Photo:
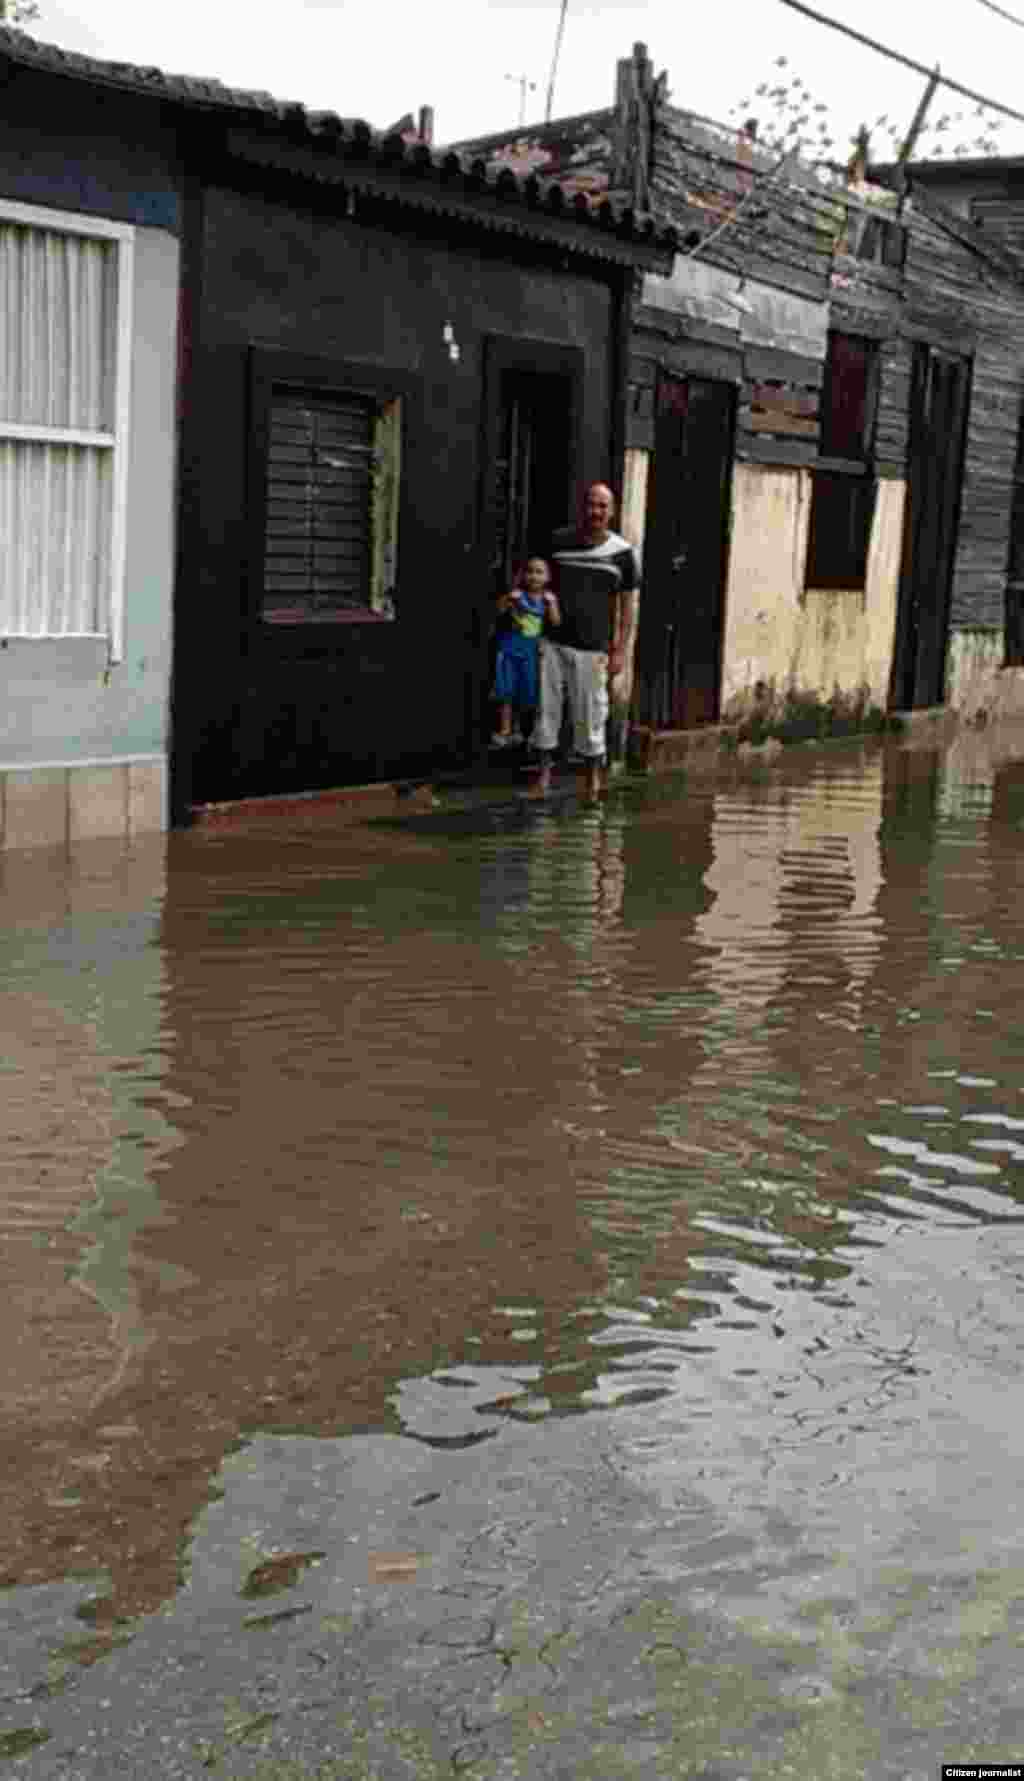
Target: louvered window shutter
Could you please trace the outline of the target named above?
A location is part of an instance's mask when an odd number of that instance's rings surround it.
[[[269,427],[263,596],[263,618],[272,623],[326,622],[374,607],[376,489],[380,478],[380,407],[373,397],[359,391],[322,393],[275,386],[272,396]]]

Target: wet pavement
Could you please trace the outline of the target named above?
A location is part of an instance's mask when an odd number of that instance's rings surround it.
[[[796,750],[685,779],[620,786],[600,808],[456,797],[400,822],[322,822],[313,810],[279,828],[9,857],[0,864],[0,1340],[0,1770],[36,1777],[471,1777],[936,1777],[941,1762],[1024,1758],[1024,1418],[1020,1417],[1024,1168],[1024,735],[1013,730]]]

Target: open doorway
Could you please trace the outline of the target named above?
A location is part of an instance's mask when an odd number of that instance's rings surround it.
[[[582,357],[577,349],[556,347],[547,343],[491,341],[488,358],[481,524],[482,557],[486,567],[481,590],[485,604],[480,616],[481,649],[477,681],[470,694],[471,719],[478,750],[493,733],[498,709],[492,698],[497,642],[495,598],[510,589],[517,571],[531,555],[549,559],[553,534],[571,519],[576,479]],[[515,727],[527,741],[532,727],[532,713],[517,714]]]
[[[549,556],[551,535],[569,518],[572,484],[570,473],[572,387],[568,376],[508,369],[501,375],[499,440],[495,482],[495,594],[509,587],[516,570],[530,555]]]

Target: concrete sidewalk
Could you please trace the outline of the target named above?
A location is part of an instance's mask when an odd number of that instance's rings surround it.
[[[1019,1570],[980,1578],[965,1560],[894,1565],[865,1577],[856,1553],[824,1549],[781,1513],[764,1517],[756,1537],[693,1488],[661,1488],[643,1476],[651,1441],[642,1412],[531,1421],[528,1379],[449,1379],[453,1432],[447,1436],[258,1437],[226,1462],[218,1484],[225,1494],[201,1515],[186,1557],[186,1581],[177,1598],[107,1659],[84,1671],[48,1656],[59,1594],[69,1637],[90,1589],[68,1584],[12,1592],[16,1632],[0,1670],[9,1756],[23,1738],[17,1772],[38,1781],[160,1781],[211,1774],[237,1781],[499,1781],[585,1781],[690,1777],[711,1781],[797,1776],[833,1781],[934,1781],[942,1761],[1019,1756],[1024,1601]]]

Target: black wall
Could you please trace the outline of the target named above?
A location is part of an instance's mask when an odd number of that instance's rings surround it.
[[[184,255],[193,308],[182,486],[184,522],[176,620],[175,799],[179,820],[190,803],[422,773],[467,759],[479,740],[491,595],[480,510],[489,340],[546,342],[579,350],[577,467],[581,481],[610,474],[617,270],[576,272],[547,249],[509,235],[455,233],[459,225],[358,197],[353,217],[336,190],[319,201],[305,187],[275,194],[249,188],[242,173],[237,186],[207,186],[196,194]],[[338,625],[328,640],[247,624],[249,527],[261,524],[262,490],[248,486],[249,384],[252,349],[382,367],[414,380],[406,414],[395,621]],[[442,333],[450,323],[461,355],[453,364]]]
[[[47,205],[124,222],[178,230],[180,220],[178,130],[160,102],[127,94],[111,94],[74,79],[61,78],[11,65],[2,88],[3,120],[0,191],[6,198],[26,204]]]

